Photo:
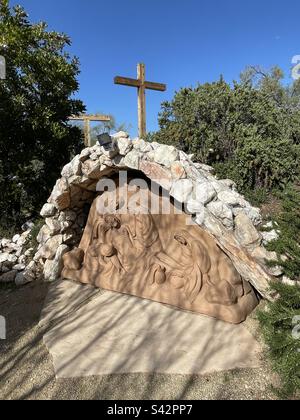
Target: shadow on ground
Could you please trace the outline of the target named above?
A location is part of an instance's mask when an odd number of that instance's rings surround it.
[[[271,373],[267,364],[264,360],[261,368],[254,369],[246,369],[223,373],[223,372],[204,376],[167,374],[119,374],[85,377],[87,378],[56,379],[51,358],[43,342],[43,336],[49,330],[47,326],[42,327],[38,325],[41,312],[48,289],[46,284],[35,283],[20,289],[12,290],[0,290],[0,314],[7,318],[8,336],[6,341],[0,341],[0,399],[112,399],[223,399],[275,399],[274,395],[270,389],[271,383],[276,384],[277,380]]]

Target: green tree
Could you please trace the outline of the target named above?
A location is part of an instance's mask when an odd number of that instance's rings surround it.
[[[46,23],[31,24],[24,9],[18,6],[11,9],[7,0],[0,0],[0,54],[6,58],[6,80],[0,80],[0,216],[0,223],[21,223],[25,218],[34,216],[47,197],[63,165],[82,148],[83,144],[81,131],[76,127],[72,127],[67,123],[69,115],[82,113],[86,109],[81,101],[72,99],[72,95],[78,90],[77,76],[79,72],[79,61],[67,53],[64,48],[70,45],[70,39],[64,34],[48,31]]]
[[[299,338],[300,302],[300,286],[291,286],[285,285],[280,282],[272,283],[271,289],[277,294],[277,299],[273,302],[268,303],[265,311],[259,311],[258,315],[264,340],[268,346],[268,355],[272,363],[273,369],[281,376],[281,384],[280,388],[276,390],[280,397],[288,398],[292,396],[299,399],[300,385],[300,342]]]
[[[194,155],[197,160],[215,166],[220,176],[233,178],[242,189],[246,190],[260,187],[270,189],[276,186],[281,186],[295,179],[299,172],[297,161],[299,154],[299,121],[296,125],[299,107],[295,106],[283,106],[287,93],[274,93],[277,99],[270,94],[278,86],[279,75],[274,69],[274,75],[270,79],[274,79],[274,83],[263,81],[255,86],[252,79],[244,80],[240,83],[234,82],[232,87],[222,79],[214,83],[208,83],[192,88],[185,88],[176,93],[172,101],[163,103],[159,119],[160,130],[149,137],[153,140],[164,143],[173,144],[185,151]],[[297,100],[290,95],[290,103]]]

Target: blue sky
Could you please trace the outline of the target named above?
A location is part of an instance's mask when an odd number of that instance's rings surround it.
[[[146,80],[167,83],[168,89],[166,93],[147,91],[147,127],[149,131],[157,129],[157,118],[161,102],[172,98],[175,91],[183,87],[216,80],[222,73],[227,81],[238,79],[241,71],[247,64],[258,64],[268,67],[278,63],[286,72],[286,76],[290,77],[292,56],[300,54],[300,0],[277,1],[265,0],[240,1],[235,0],[89,0],[20,0],[11,1],[11,5],[20,4],[25,7],[32,21],[45,20],[51,29],[67,33],[72,39],[71,52],[79,57],[81,63],[80,90],[77,96],[83,100],[90,114],[97,111],[114,114],[118,122],[125,122],[132,125],[131,134],[137,135],[137,89],[112,84],[115,75],[136,77],[136,64],[143,61],[146,65]]]

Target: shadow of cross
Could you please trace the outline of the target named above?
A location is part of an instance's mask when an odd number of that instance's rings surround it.
[[[138,89],[138,118],[139,138],[145,138],[146,134],[146,106],[145,93],[146,89],[147,89],[165,92],[167,88],[165,84],[157,83],[153,82],[149,82],[145,80],[145,64],[139,63],[137,66],[137,79],[135,79],[118,76],[114,78],[114,83],[120,85],[135,87]]]

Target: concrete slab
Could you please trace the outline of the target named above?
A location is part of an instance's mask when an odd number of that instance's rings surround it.
[[[243,325],[232,325],[207,317],[185,312],[157,303],[111,292],[102,292],[94,295],[93,290],[87,291],[86,287],[65,281],[57,284],[50,291],[42,315],[43,326],[50,320],[56,319],[43,338],[52,356],[57,378],[85,377],[110,374],[133,373],[204,374],[241,368],[255,368],[260,366],[260,345]]]
[[[49,324],[55,324],[61,319],[65,318],[68,314],[73,312],[86,303],[94,296],[104,293],[100,289],[96,289],[89,285],[83,286],[83,285],[66,280],[59,282],[50,283],[48,293],[46,297],[39,324],[41,326],[45,326]]]

